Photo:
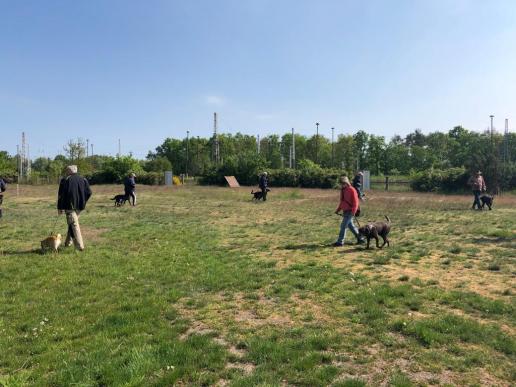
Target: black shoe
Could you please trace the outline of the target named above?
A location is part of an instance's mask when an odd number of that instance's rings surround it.
[[[365,244],[366,242],[366,240],[362,238],[363,239],[358,239],[357,241],[357,245]]]
[[[336,242],[332,245],[335,247],[342,247],[343,245],[343,243]]]

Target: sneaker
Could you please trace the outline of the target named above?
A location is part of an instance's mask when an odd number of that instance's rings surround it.
[[[343,245],[343,243],[336,242],[332,245],[335,247],[342,247]]]
[[[357,241],[358,246],[359,245],[367,243],[365,242],[367,241],[363,238],[359,239]]]

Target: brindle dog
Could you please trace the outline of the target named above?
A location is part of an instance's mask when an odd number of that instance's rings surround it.
[[[379,222],[369,223],[359,228],[359,234],[363,236],[367,239],[367,249],[369,249],[371,237],[376,240],[376,248],[383,248],[386,243],[389,247],[390,245],[388,237],[391,227],[391,222],[388,216],[385,216],[387,222]],[[379,247],[379,235],[383,240],[383,244]]]

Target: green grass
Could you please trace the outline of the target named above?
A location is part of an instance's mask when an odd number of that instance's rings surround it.
[[[139,207],[114,208],[108,198],[120,188],[95,185],[93,198],[80,218],[87,250],[80,254],[67,247],[58,254],[38,254],[38,242],[47,235],[55,218],[55,187],[22,187],[20,197],[5,197],[5,215],[0,224],[0,385],[106,386],[111,385],[141,386],[200,385],[408,386],[433,384],[506,385],[515,383],[515,301],[514,296],[516,197],[501,198],[491,212],[468,211],[470,197],[371,192],[362,206],[361,224],[389,215],[393,221],[390,247],[366,250],[363,246],[349,245],[354,239],[348,234],[345,248],[330,248],[338,232],[339,218],[332,214],[338,199],[338,190],[273,189],[266,203],[251,203],[247,187],[240,190],[191,186],[171,189],[139,187]],[[57,232],[65,233],[64,218],[60,219]]]

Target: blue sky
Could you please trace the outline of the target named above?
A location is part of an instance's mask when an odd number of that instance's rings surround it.
[[[352,133],[359,129],[389,138],[395,134],[404,135],[419,127],[425,132],[449,129],[459,123],[472,130],[484,130],[489,124],[489,114],[495,114],[495,126],[502,130],[505,117],[516,121],[516,1],[454,0],[387,0],[383,1],[309,0],[150,0],[142,1],[118,0],[58,1],[0,0],[0,149],[14,153],[23,131],[28,135],[32,156],[54,156],[70,138],[88,138],[94,145],[95,153],[115,154],[120,137],[124,154],[130,151],[142,158],[166,137],[184,137],[188,129],[193,136],[211,135],[213,111],[220,113],[220,131],[256,134],[284,133],[294,127],[300,133],[313,134],[316,122],[320,122],[320,133],[330,136],[332,126],[339,133]]]

